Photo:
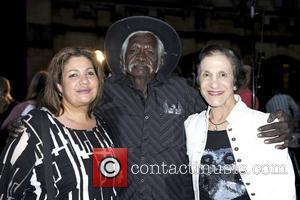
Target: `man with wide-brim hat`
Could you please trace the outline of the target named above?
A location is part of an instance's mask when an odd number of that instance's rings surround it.
[[[184,79],[173,75],[172,72],[176,67],[181,54],[181,47],[180,40],[176,32],[170,25],[163,21],[155,18],[144,16],[135,16],[122,19],[112,24],[107,32],[105,40],[105,53],[107,61],[112,73],[110,77],[105,81],[102,101],[98,105],[95,110],[95,114],[99,115],[107,121],[115,134],[115,140],[123,147],[128,148],[128,187],[121,192],[120,199],[137,200],[145,199],[172,200],[190,200],[194,198],[191,177],[188,171],[188,161],[185,141],[184,120],[190,115],[201,111],[207,107],[202,100],[198,91],[188,85]],[[277,113],[269,118],[280,117],[281,123],[266,126],[260,134],[266,133],[266,137],[274,137],[273,142],[285,142],[282,147],[286,147],[288,143],[289,131],[287,121],[283,116]]]
[[[109,66],[113,73],[121,73],[120,66],[120,61],[119,59],[122,45],[126,38],[132,33],[138,31],[149,31],[154,33],[163,43],[166,54],[164,60],[164,64],[161,68],[160,72],[166,75],[172,72],[176,67],[181,55],[181,42],[179,37],[177,33],[170,25],[163,21],[158,19],[146,16],[135,16],[131,17],[128,17],[118,21],[111,25],[107,32],[105,40],[105,53],[107,62]]]
[[[127,147],[129,152],[128,163],[128,187],[121,192],[121,199],[139,200],[144,199],[157,199],[172,200],[193,199],[193,192],[191,178],[186,167],[180,175],[178,171],[180,165],[188,166],[188,160],[186,154],[185,139],[183,123],[187,116],[205,108],[198,92],[187,84],[185,80],[176,76],[172,76],[172,72],[176,67],[181,54],[181,43],[177,33],[170,25],[163,21],[155,18],[144,16],[135,16],[122,19],[112,24],[107,32],[105,40],[105,53],[107,61],[112,73],[110,78],[105,81],[103,102],[97,107],[96,112],[102,116],[111,126],[121,147]],[[177,174],[168,171],[176,165]],[[154,171],[150,171],[151,166],[157,166]]]

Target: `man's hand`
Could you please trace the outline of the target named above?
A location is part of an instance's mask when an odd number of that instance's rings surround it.
[[[21,117],[19,117],[19,118],[9,125],[8,126],[7,128],[1,131],[0,138],[0,154],[6,145],[8,143],[16,138],[24,132],[25,126],[24,125]]]
[[[273,122],[276,118],[280,121],[279,122],[275,122],[270,124],[259,127],[258,130],[260,132],[257,137],[264,138],[266,137],[269,138],[263,141],[268,144],[274,143],[278,143],[283,142],[283,144],[274,146],[278,149],[284,149],[288,147],[289,142],[291,139],[292,131],[294,127],[293,126],[292,119],[290,119],[289,115],[285,113],[282,111],[276,111],[278,112],[271,113],[267,121],[270,122],[268,123]]]
[[[22,117],[20,117],[12,123],[7,127],[7,132],[9,133],[9,137],[14,138],[18,137],[19,135],[23,133],[25,127],[24,126],[22,119]]]

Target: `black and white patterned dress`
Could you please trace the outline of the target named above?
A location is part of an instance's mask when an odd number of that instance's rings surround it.
[[[0,200],[7,199],[47,199],[46,195],[44,179],[44,171],[41,134],[40,132],[41,126],[51,126],[48,131],[51,136],[53,149],[52,154],[54,181],[54,186],[57,192],[56,199],[96,200],[110,200],[117,199],[117,192],[115,188],[99,188],[92,186],[92,154],[93,148],[99,148],[114,147],[113,142],[109,131],[106,124],[97,118],[97,125],[93,129],[87,130],[75,130],[64,126],[47,111],[33,110],[25,117],[25,130],[23,134],[16,138],[9,141],[1,155],[0,162]],[[47,112],[49,122],[43,122],[38,112]]]

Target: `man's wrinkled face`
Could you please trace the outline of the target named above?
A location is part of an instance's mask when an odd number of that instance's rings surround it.
[[[159,63],[158,62],[158,47],[156,39],[151,33],[139,33],[135,35],[134,35],[130,38],[125,56],[125,64],[127,73],[128,73],[134,77],[144,77],[151,76],[155,74],[158,68]]]

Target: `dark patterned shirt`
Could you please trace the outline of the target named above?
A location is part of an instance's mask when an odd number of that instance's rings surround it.
[[[128,179],[128,188],[121,192],[121,199],[136,200],[148,199],[165,200],[189,200],[193,199],[193,193],[191,175],[187,174],[173,174],[169,173],[168,169],[171,165],[175,168],[183,164],[188,164],[188,159],[186,155],[185,136],[183,123],[190,114],[203,110],[205,106],[198,92],[187,84],[184,79],[177,77],[168,78],[156,77],[148,86],[148,95],[145,99],[141,92],[133,87],[132,82],[125,76],[118,78],[112,77],[106,80],[104,87],[104,97],[102,103],[97,108],[95,112],[101,114],[111,126],[122,147],[127,147],[129,152]],[[151,165],[157,165],[161,167],[154,172],[151,171]],[[141,173],[138,173],[137,166],[143,166]],[[164,174],[162,171],[162,166],[166,164]],[[149,171],[146,171],[148,166]]]
[[[45,111],[33,110],[24,118],[26,130],[18,137],[11,140],[2,153],[0,160],[0,199],[35,199],[37,200],[46,199],[43,157],[43,145],[41,135],[41,126],[50,125],[49,133],[53,142],[52,145],[52,154],[54,182],[54,186],[57,192],[56,199],[89,200],[108,200],[117,199],[115,188],[98,188],[92,186],[92,152],[95,147],[104,148],[114,146],[108,132],[103,123],[97,120],[97,125],[93,129],[87,130],[78,130],[67,128],[48,113],[48,122],[42,121],[39,112]]]

